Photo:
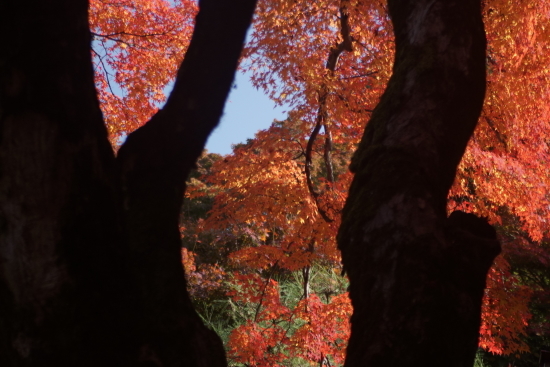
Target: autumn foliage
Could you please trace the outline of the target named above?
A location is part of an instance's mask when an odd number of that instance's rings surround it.
[[[103,114],[109,132],[114,142],[124,134],[131,132],[149,120],[166,98],[165,89],[175,78],[177,69],[181,62],[191,38],[197,7],[195,1],[187,0],[170,2],[163,0],[141,0],[137,1],[119,0],[110,1],[90,0],[89,20],[93,38],[92,49],[96,73],[96,84]]]
[[[391,27],[383,4],[376,1],[339,0],[319,1],[283,1],[261,0],[258,5],[254,26],[243,56],[243,70],[251,74],[252,83],[271,97],[274,103],[289,106],[287,120],[273,122],[272,126],[245,144],[236,145],[232,154],[214,161],[188,182],[187,205],[204,208],[200,214],[182,218],[183,258],[191,294],[198,299],[222,301],[240,312],[226,338],[229,359],[250,366],[288,365],[293,359],[326,366],[343,364],[351,307],[343,283],[334,280],[342,272],[335,237],[351,177],[346,165],[391,74],[393,43]],[[487,94],[480,123],[464,157],[448,201],[449,211],[459,209],[487,217],[498,229],[504,251],[490,272],[483,308],[480,347],[497,354],[529,352],[524,338],[530,318],[529,301],[533,292],[512,268],[514,250],[537,253],[540,244],[548,240],[550,161],[550,49],[550,1],[488,0],[483,4],[488,43],[487,68]],[[92,1],[90,8],[90,23],[94,34],[93,51],[100,104],[114,142],[146,121],[160,106],[190,38],[197,3],[189,0]],[[315,283],[314,274],[322,274],[323,285]]]

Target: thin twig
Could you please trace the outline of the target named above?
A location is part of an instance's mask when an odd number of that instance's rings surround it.
[[[106,38],[121,35],[125,35],[139,37],[144,37],[161,36],[166,35],[172,32],[172,30],[170,30],[165,32],[159,33],[139,34],[129,33],[124,31],[112,33],[110,34],[100,34],[93,32],[91,32],[93,36],[101,37],[105,37]]]
[[[338,80],[345,80],[358,78],[371,76],[379,72],[377,71],[373,71],[368,73],[363,74],[346,77],[343,77]]]
[[[110,75],[107,70],[104,63],[103,62],[103,57],[96,51],[92,47],[92,51],[98,56],[99,61],[101,64],[105,74],[107,83],[110,91],[113,96],[115,96],[115,98],[119,99],[119,98],[114,92],[110,83],[109,75]]]

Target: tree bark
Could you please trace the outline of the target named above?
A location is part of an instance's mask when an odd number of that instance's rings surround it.
[[[3,35],[0,50],[0,366],[224,366],[226,362],[220,339],[203,325],[190,303],[181,262],[178,221],[185,180],[221,115],[255,5],[255,0],[202,0],[192,41],[167,104],[142,128],[130,135],[116,159],[109,144],[95,90],[90,52],[91,38],[88,25],[87,0],[49,0],[29,2],[8,0],[0,2],[0,29]]]
[[[344,210],[338,238],[345,269],[350,279],[350,295],[354,309],[351,334],[345,366],[454,366],[469,367],[473,365],[479,333],[481,304],[487,272],[500,249],[494,230],[485,220],[462,212],[456,212],[446,217],[446,199],[458,165],[481,112],[485,91],[485,60],[486,40],[482,21],[480,0],[389,0],[388,4],[395,34],[396,51],[393,73],[386,90],[373,114],[350,167],[355,174]]]

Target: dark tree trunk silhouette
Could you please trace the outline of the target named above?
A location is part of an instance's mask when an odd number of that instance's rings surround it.
[[[130,135],[116,158],[110,146],[95,92],[90,51],[91,40],[86,0],[53,0],[33,1],[5,0],[0,2],[0,28],[3,34],[0,50],[0,366],[226,366],[225,355],[219,337],[205,327],[191,305],[181,264],[178,219],[187,176],[201,152],[209,134],[217,124],[229,91],[256,0],[201,0],[192,40],[167,104],[146,125]]]
[[[456,212],[447,217],[446,199],[458,165],[481,112],[485,91],[485,62],[486,40],[482,21],[480,0],[389,0],[388,4],[396,39],[396,52],[393,73],[385,92],[374,112],[350,167],[355,175],[344,210],[338,238],[345,269],[350,279],[350,295],[354,309],[351,337],[347,352],[346,366],[376,366],[469,367],[473,365],[478,339],[482,298],[487,272],[500,249],[494,229],[484,220],[462,212]]]

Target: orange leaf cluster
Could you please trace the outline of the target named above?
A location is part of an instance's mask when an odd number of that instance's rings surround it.
[[[205,229],[230,230],[236,235],[240,234],[248,236],[254,242],[254,247],[245,248],[231,255],[232,259],[241,265],[256,269],[264,269],[277,263],[279,267],[294,271],[309,265],[315,258],[338,262],[339,255],[336,249],[335,238],[338,222],[338,212],[343,205],[347,188],[340,183],[327,192],[323,201],[324,209],[337,219],[332,223],[328,223],[321,218],[317,204],[309,193],[303,172],[304,162],[294,158],[300,153],[300,146],[287,128],[272,126],[269,130],[259,132],[255,140],[248,145],[235,149],[234,154],[216,162],[213,168],[214,174],[207,179],[209,183],[221,189],[215,200],[214,206],[209,217],[205,223]],[[313,245],[316,251],[310,250]]]
[[[280,303],[278,283],[271,279],[266,280],[256,275],[235,274],[234,290],[229,293],[234,301],[239,304],[254,304],[257,308],[255,316],[231,332],[228,345],[230,359],[252,366],[277,366],[296,358],[311,362],[317,362],[341,365],[345,357],[345,349],[350,331],[349,319],[352,309],[347,293],[334,296],[328,304],[323,303],[318,296],[312,295],[299,301],[291,310]]]
[[[530,298],[532,292],[528,287],[519,285],[515,277],[510,273],[508,262],[500,255],[496,261],[496,266],[492,268],[488,278],[488,283],[483,302],[482,323],[480,333],[480,346],[495,354],[505,354],[527,352],[530,350],[522,338],[525,336],[525,329],[531,316],[529,311],[527,302]]]
[[[343,365],[347,343],[350,333],[350,325],[349,321],[352,311],[352,307],[347,293],[334,296],[329,304],[325,304],[315,295],[301,301],[296,305],[297,312],[296,317],[306,322],[294,333],[290,339],[290,354],[306,360],[315,361],[322,361],[330,355],[333,364],[339,365]]]
[[[501,223],[499,208],[506,207],[509,212],[520,218],[524,229],[537,242],[548,236],[548,224],[550,220],[550,153],[549,149],[550,139],[550,40],[550,1],[494,0],[486,2],[485,11],[485,20],[488,42],[488,89],[480,123],[459,169],[458,178],[450,198],[461,198],[460,207],[464,207],[489,218],[496,223]]]
[[[197,10],[196,2],[192,0],[137,0],[133,1],[123,0],[114,0],[107,2],[100,0],[91,0],[89,8],[89,23],[93,35],[92,54],[95,69],[96,85],[101,107],[112,141],[116,143],[120,137],[134,130],[149,120],[166,98],[164,91],[173,80],[189,43],[193,28],[195,15]]]

